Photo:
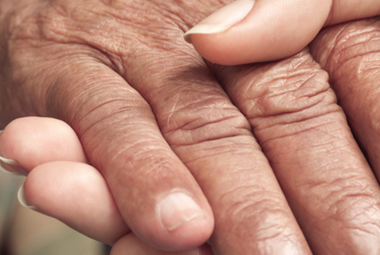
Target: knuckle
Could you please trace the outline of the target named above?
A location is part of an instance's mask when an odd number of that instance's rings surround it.
[[[368,177],[362,177],[357,174],[352,174],[348,175],[342,172],[342,177],[338,178],[326,183],[326,181],[316,182],[312,182],[300,189],[306,188],[308,195],[308,203],[304,208],[305,211],[299,212],[300,225],[305,227],[305,233],[308,237],[314,235],[311,231],[323,233],[320,240],[312,239],[310,244],[313,248],[325,243],[331,247],[326,249],[339,249],[343,252],[353,252],[356,254],[377,254],[378,250],[378,246],[368,246],[368,243],[378,244],[380,235],[380,226],[379,222],[380,214],[380,206],[378,192],[378,188],[368,183]],[[332,247],[329,240],[339,240],[339,243],[334,243]],[[369,252],[369,247],[377,252]],[[305,215],[307,217],[302,219]]]
[[[276,138],[285,138],[304,133],[311,130],[315,130],[330,124],[334,121],[344,122],[341,108],[337,104],[336,97],[328,82],[328,76],[312,58],[307,51],[304,51],[289,59],[267,65],[260,66],[256,66],[251,73],[242,79],[243,86],[238,85],[234,95],[241,103],[237,105],[247,117],[252,127],[254,133],[262,147],[269,141],[281,141]]]
[[[353,99],[362,100],[365,98],[369,105],[363,113],[368,122],[368,127],[377,134],[380,134],[380,115],[378,114],[380,106],[378,102],[379,94],[375,80],[380,75],[378,61],[380,58],[380,18],[375,18],[352,22],[339,26],[330,32],[335,39],[329,42],[331,44],[324,58],[328,60],[324,64],[331,74],[331,84],[339,93],[339,97],[342,104],[348,113],[350,118],[355,110],[363,106],[350,107]]]
[[[328,222],[342,226],[346,229],[346,233],[347,239],[352,238],[352,236],[357,236],[363,240],[369,240],[378,243],[380,238],[380,225],[379,221],[380,217],[380,204],[378,199],[374,198],[373,193],[353,192],[352,191],[341,195],[339,197],[334,205],[329,208],[330,216]],[[355,249],[369,249],[365,245],[362,247],[358,247]],[[365,253],[369,255],[373,253]]]
[[[335,179],[327,184],[315,184],[309,189],[314,189],[316,194],[320,195],[319,202],[315,204],[318,205],[318,209],[311,213],[317,218],[321,218],[321,214],[325,216],[320,220],[327,221],[331,220],[340,222],[348,228],[371,232],[376,229],[376,233],[379,233],[380,229],[380,225],[378,220],[380,217],[380,207],[379,198],[375,189],[375,188],[368,184],[368,178],[353,175]]]
[[[379,17],[365,20],[353,22],[341,26],[333,32],[336,36],[333,45],[330,49],[326,63],[327,68],[334,71],[333,79],[336,80],[340,79],[341,75],[345,75],[346,72],[341,72],[342,69],[349,70],[350,74],[359,77],[364,77],[369,75],[373,72],[378,72],[378,65],[374,63],[378,58],[380,51],[380,47],[379,43],[380,39],[380,31],[379,27],[380,21]]]
[[[162,123],[166,123],[162,128],[164,135],[170,144],[180,146],[190,145],[207,141],[216,140],[243,135],[251,135],[250,127],[246,118],[231,103],[224,95],[219,95],[214,91],[211,93],[190,92],[185,94],[186,100],[179,94],[172,107],[163,114]]]
[[[140,173],[139,178],[144,179],[154,182],[158,176],[164,178],[173,174],[177,168],[176,163],[179,163],[173,158],[171,149],[164,140],[154,120],[154,116],[151,112],[148,105],[143,102],[139,103],[135,101],[137,99],[114,99],[108,101],[104,101],[99,105],[84,113],[77,124],[83,146],[86,148],[86,153],[91,163],[106,174],[113,169],[128,169],[128,171],[119,172],[126,181],[130,181],[130,176],[129,172]],[[107,157],[102,156],[106,153],[113,156]]]
[[[243,81],[244,85],[239,87],[235,95],[242,100],[247,106],[244,110],[245,114],[251,119],[288,114],[299,112],[317,105],[322,102],[331,103],[335,102],[335,98],[327,82],[328,78],[327,73],[320,69],[308,53],[304,51],[292,58],[256,69],[252,74],[245,77],[251,80],[250,82]]]

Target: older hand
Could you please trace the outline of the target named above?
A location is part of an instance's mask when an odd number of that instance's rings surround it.
[[[89,160],[104,176],[124,220],[141,239],[155,247],[174,250],[195,247],[207,239],[212,227],[212,216],[206,201],[199,188],[198,183],[213,208],[216,226],[210,242],[216,254],[310,254],[304,234],[316,253],[327,254],[347,253],[358,254],[378,252],[379,188],[351,134],[341,109],[337,106],[334,95],[327,82],[327,76],[305,51],[287,60],[275,63],[229,68],[209,65],[219,80],[218,84],[206,67],[189,46],[180,41],[181,29],[196,22],[198,11],[210,7],[208,2],[196,3],[119,1],[88,3],[78,1],[72,5],[67,1],[57,1],[40,9],[28,18],[12,19],[17,24],[8,45],[7,63],[1,74],[6,82],[1,88],[6,105],[12,105],[12,111],[1,108],[11,118],[25,114],[48,115],[63,119],[71,125],[79,136]],[[202,217],[181,221],[181,225],[169,230],[159,213],[161,198],[178,190],[183,191],[202,207]],[[26,169],[28,164],[17,157],[18,150],[1,147],[1,156],[15,159]],[[273,169],[302,228],[302,233],[273,174]],[[220,83],[247,119],[234,107],[219,85]],[[115,242],[121,233],[126,234],[129,228],[125,227],[109,243]],[[36,198],[27,196],[27,201],[33,206]],[[68,160],[66,156],[53,159]],[[251,127],[259,145],[250,131]],[[150,9],[149,16],[143,11]]]

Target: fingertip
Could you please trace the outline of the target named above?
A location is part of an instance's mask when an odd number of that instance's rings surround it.
[[[206,59],[216,64],[231,65],[270,61],[276,60],[290,56],[297,53],[305,47],[317,34],[324,24],[328,16],[331,5],[331,0],[316,1],[292,0],[278,0],[274,1],[265,0],[261,1],[256,1],[253,7],[244,19],[225,30],[215,33],[216,29],[209,29],[211,33],[194,33],[190,35],[186,34],[186,39],[192,43],[197,51]],[[240,0],[241,4],[247,4],[246,0]],[[206,26],[201,22],[201,26]]]
[[[99,172],[91,166],[86,164],[74,162],[50,162],[38,166],[28,175],[24,184],[24,197],[20,194],[20,199],[24,205],[37,211],[55,218],[61,221],[76,230],[94,239],[111,245],[124,235],[130,231],[122,218],[103,178]]]
[[[14,160],[22,167],[28,171],[43,163],[54,161],[61,161],[86,162],[86,158],[80,142],[77,136],[71,127],[64,122],[57,119],[37,117],[24,117],[12,121],[4,130],[1,135],[0,144],[0,155]]]

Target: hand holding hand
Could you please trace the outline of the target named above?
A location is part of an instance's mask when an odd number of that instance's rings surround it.
[[[123,219],[141,239],[150,245],[166,249],[181,249],[196,246],[206,240],[212,228],[212,217],[206,202],[202,206],[207,220],[187,223],[174,231],[166,231],[148,220],[156,218],[156,198],[167,191],[185,189],[195,201],[206,201],[199,188],[199,184],[213,209],[216,222],[216,227],[210,242],[216,254],[280,254],[285,251],[294,254],[310,254],[304,235],[315,253],[334,254],[348,252],[355,254],[369,254],[377,252],[379,187],[373,175],[351,134],[342,111],[338,106],[325,74],[306,51],[284,61],[229,68],[209,65],[218,82],[188,45],[179,40],[183,32],[177,27],[186,26],[173,15],[161,15],[161,9],[165,14],[180,13],[180,9],[203,10],[202,6],[168,3],[160,6],[154,1],[124,5],[119,2],[96,4],[91,7],[58,2],[19,24],[9,43],[9,58],[5,68],[1,75],[7,83],[1,87],[4,97],[13,106],[12,111],[1,110],[11,118],[25,114],[48,115],[63,119],[71,125],[78,135],[90,162],[104,175]],[[130,22],[144,12],[122,13],[126,6],[138,10],[151,9],[160,22],[150,23]],[[340,41],[322,41],[312,50],[316,58],[329,59],[329,49]],[[8,150],[9,146],[1,146],[0,155],[15,159],[24,167],[17,150]],[[30,180],[30,198],[26,183],[27,201],[37,203],[32,191],[42,185],[33,186]],[[115,237],[129,232],[125,224],[121,224]],[[376,31],[370,22],[356,31]],[[110,194],[102,192],[101,198],[110,202]],[[123,238],[114,252],[128,242]],[[196,23],[187,11],[188,23]],[[115,212],[111,201],[106,211]],[[222,87],[238,108],[232,105]],[[352,63],[345,71],[361,63]],[[301,226],[303,233],[294,218],[293,212]],[[272,170],[281,184],[281,191]],[[53,160],[73,160],[59,157]],[[94,183],[102,184],[99,178]]]

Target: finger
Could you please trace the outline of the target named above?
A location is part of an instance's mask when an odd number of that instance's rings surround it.
[[[252,65],[231,68],[216,66],[211,66],[233,101],[249,119],[254,134],[271,164],[293,211],[311,247],[314,254],[377,254],[380,250],[380,188],[351,133],[342,110],[336,103],[336,98],[327,81],[327,76],[313,60],[307,51],[303,52],[291,58],[270,64]]]
[[[140,95],[121,77],[114,70],[121,66],[116,63],[123,59],[134,59],[133,54],[142,52],[145,46],[138,47],[137,51],[127,52],[133,45],[144,41],[140,28],[132,26],[136,31],[129,29],[129,25],[138,23],[142,19],[126,21],[132,18],[147,16],[144,10],[141,15],[135,16],[136,11],[124,12],[132,6],[120,6],[121,3],[110,4],[100,1],[91,2],[81,1],[74,4],[69,1],[56,1],[36,17],[31,17],[30,22],[20,25],[17,36],[12,38],[12,47],[23,49],[21,54],[15,51],[12,57],[24,65],[33,59],[35,70],[25,68],[21,79],[25,90],[35,92],[36,87],[42,88],[37,96],[45,95],[46,108],[41,107],[41,103],[36,102],[33,109],[39,109],[44,114],[62,119],[71,125],[80,138],[90,164],[100,171],[106,180],[118,207],[127,224],[137,236],[150,245],[163,249],[173,250],[197,247],[208,239],[213,229],[213,219],[210,207],[200,188],[188,170],[173,152],[163,138],[150,107]],[[133,7],[145,8],[149,3],[138,3]],[[116,34],[126,36],[135,35],[121,40]],[[119,59],[114,63],[111,56]],[[113,47],[120,43],[121,47]],[[31,80],[26,77],[36,77]],[[44,39],[49,38],[48,44]],[[24,40],[25,36],[31,40]],[[115,29],[120,30],[115,34]]]
[[[230,4],[208,17],[188,32],[185,38],[192,43],[197,51],[208,60],[215,63],[227,65],[232,65],[275,60],[293,55],[303,49],[317,34],[323,26],[361,18],[370,17],[380,14],[380,0],[361,1],[355,0],[344,1],[338,0],[325,0],[321,1],[307,0],[238,0]]]
[[[293,254],[309,254],[307,244],[291,212],[279,186],[267,161],[249,130],[245,119],[230,102],[224,93],[220,91],[214,79],[210,77],[205,69],[200,68],[196,71],[204,77],[202,83],[193,82],[190,88],[177,86],[181,79],[177,78],[174,84],[169,81],[172,74],[161,74],[156,88],[146,86],[146,91],[141,92],[147,99],[156,113],[158,122],[165,137],[175,152],[186,165],[195,177],[208,199],[214,211],[215,223],[215,229],[210,241],[216,254],[283,254],[287,252]],[[170,98],[165,102],[161,102],[155,98],[161,98],[166,95]],[[176,96],[171,96],[170,91],[176,91]],[[187,82],[191,81],[191,77],[185,76]],[[177,59],[176,63],[178,71],[179,64]]]
[[[163,42],[158,35],[144,39],[148,45],[160,45],[160,49],[170,49],[170,51],[151,50],[149,54],[139,54],[137,48],[131,48],[140,61],[126,61],[125,65],[129,71],[126,78],[150,104],[163,134],[171,147],[195,177],[212,206],[216,223],[214,232],[210,242],[216,254],[311,254],[300,229],[291,212],[271,168],[252,135],[249,124],[245,118],[231,102],[202,61],[189,47],[180,40],[181,33],[175,26],[167,32],[179,40]],[[144,75],[146,69],[151,71],[151,76]],[[170,54],[170,52],[183,52],[187,54]]]
[[[73,162],[56,161],[40,165],[33,169],[27,177],[22,189],[19,190],[20,201],[30,208],[55,218],[61,221],[76,230],[96,240],[112,245],[119,239],[130,231],[120,214],[104,179],[96,169],[86,164]]]
[[[136,235],[148,244],[160,249],[171,250],[187,249],[199,246],[209,238],[213,228],[213,219],[211,209],[201,190],[191,174],[169,147],[162,136],[149,106],[139,94],[134,90],[120,77],[110,69],[100,64],[96,65],[78,65],[81,72],[80,78],[77,74],[77,70],[70,70],[61,76],[63,82],[53,89],[58,90],[56,94],[64,97],[66,101],[60,104],[53,104],[51,108],[57,110],[65,108],[70,104],[68,114],[77,111],[77,118],[70,120],[71,115],[56,115],[69,121],[79,134],[91,164],[101,171],[105,177],[123,217]],[[93,98],[80,97],[75,99],[80,106],[73,104],[68,100],[76,96],[91,93],[97,95]],[[72,90],[66,90],[67,84],[73,86]],[[85,80],[81,77],[92,77]],[[98,87],[92,86],[95,81]]]
[[[343,108],[348,118],[351,127],[355,135],[368,157],[370,164],[380,180],[380,159],[379,155],[380,151],[379,114],[378,110],[380,106],[379,101],[379,92],[378,88],[380,55],[379,36],[379,26],[380,22],[379,18],[375,18],[336,26],[323,30],[321,33],[311,45],[311,52],[316,59],[329,74],[332,87],[336,93],[340,104]]]
[[[91,166],[81,163],[86,161],[82,147],[74,131],[64,122],[53,118],[31,117],[24,117],[11,122],[5,129],[0,138],[0,148],[2,153],[16,162],[18,167],[28,173],[34,168],[26,180],[25,189],[21,189],[21,196],[25,192],[29,207],[33,209],[58,219],[80,232],[105,243],[112,244],[125,233],[129,232],[111,196],[102,176]],[[58,161],[73,161],[71,162],[56,162]]]
[[[196,249],[187,251],[177,252],[167,252],[156,250],[148,246],[132,234],[130,234],[125,236],[116,243],[113,247],[111,251],[111,255],[124,255],[127,251],[129,255],[213,255],[212,251],[208,245],[204,245]]]
[[[52,114],[69,121],[78,133],[91,163],[103,173],[122,214],[135,234],[144,241],[159,248],[184,248],[208,238],[210,220],[204,217],[198,221],[186,222],[186,234],[183,227],[161,233],[161,225],[157,225],[156,201],[176,186],[174,190],[192,190],[194,201],[206,208],[188,170],[193,174],[213,207],[217,224],[211,243],[217,254],[311,254],[307,244],[296,222],[268,163],[253,137],[246,119],[232,104],[197,54],[181,38],[182,33],[177,24],[166,17],[167,12],[151,12],[149,18],[162,22],[145,24],[143,37],[139,29],[126,32],[119,26],[113,25],[111,30],[118,27],[120,35],[134,34],[134,37],[122,38],[115,42],[113,36],[102,38],[102,48],[111,58],[110,62],[118,64],[114,67],[128,83],[124,81],[112,71],[94,63],[89,66],[71,64],[73,70],[67,69],[57,77],[60,83],[52,89],[49,108],[54,110]],[[132,16],[123,14],[122,24],[136,16],[144,17],[146,8],[155,10],[159,7],[151,2],[144,2],[144,6],[137,9]],[[184,11],[190,7],[174,2],[169,2],[171,12],[173,6]],[[192,9],[203,9],[197,2],[192,4]],[[105,47],[120,42],[121,48]],[[163,142],[161,131],[170,146]],[[66,113],[75,112],[74,118]],[[187,170],[178,160],[185,162]],[[156,27],[165,28],[164,33]],[[149,103],[150,109],[140,95]],[[78,78],[78,73],[87,79]],[[83,98],[76,95],[91,95]],[[87,41],[87,37],[76,35]],[[101,29],[108,31],[107,25]],[[160,2],[159,9],[165,4]],[[122,56],[122,62],[116,56]],[[193,22],[190,17],[187,23]]]
[[[8,170],[18,172],[25,175],[35,167],[46,162],[57,161],[87,162],[86,158],[79,140],[75,133],[69,125],[59,120],[51,118],[29,117],[25,117],[13,121],[5,128],[0,137],[0,155],[4,159],[15,161],[14,164],[7,165],[5,162],[1,162]]]

